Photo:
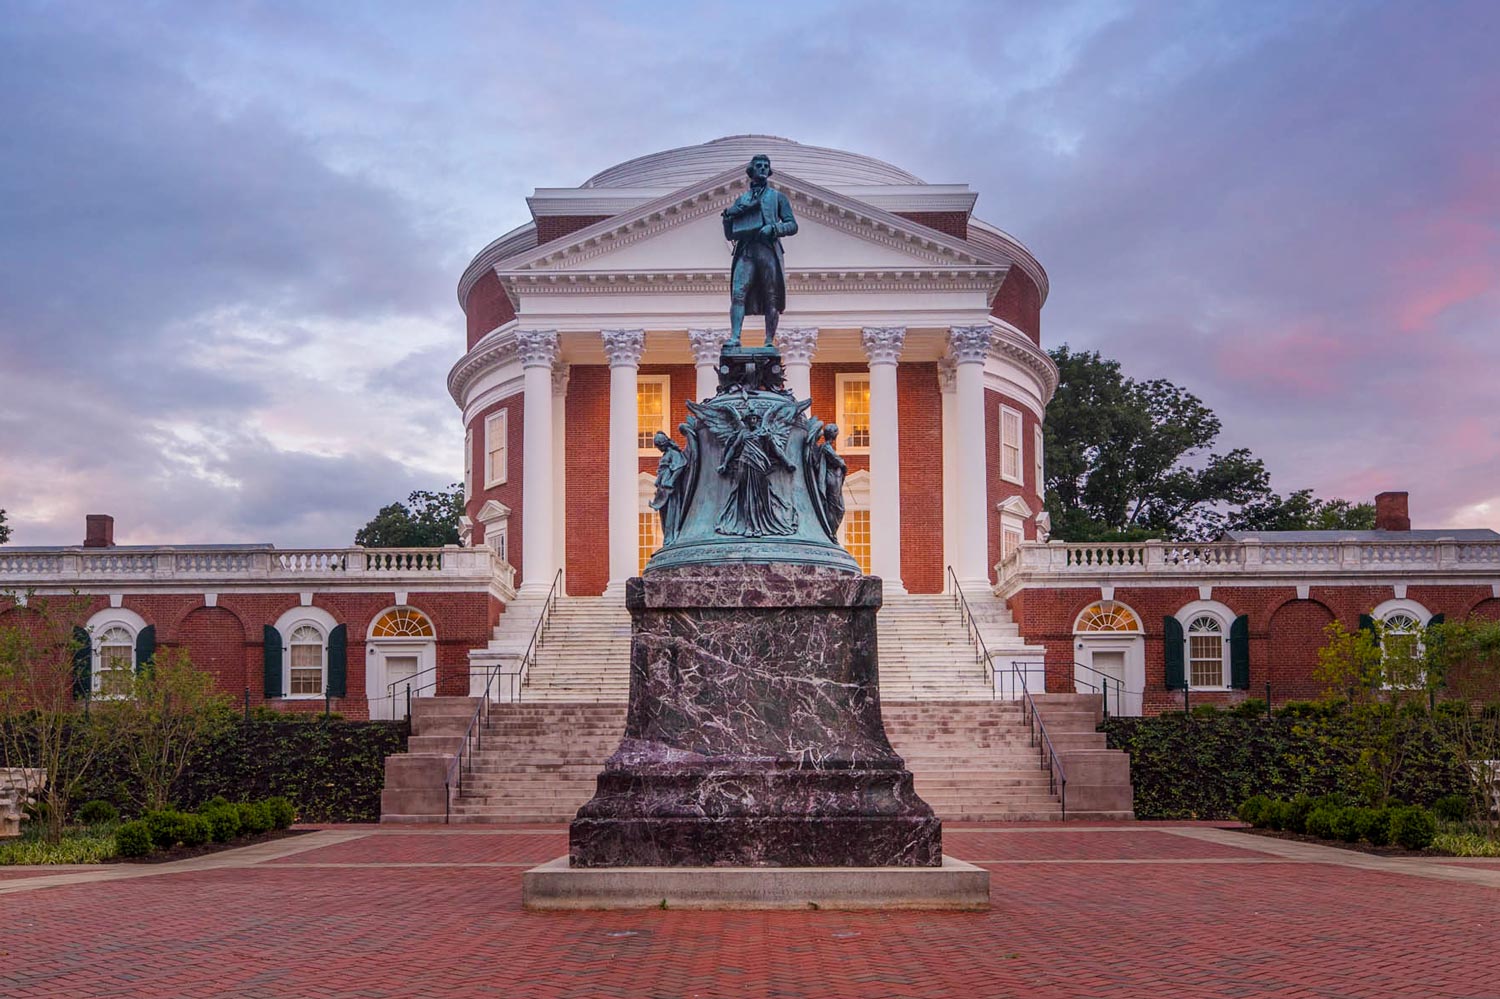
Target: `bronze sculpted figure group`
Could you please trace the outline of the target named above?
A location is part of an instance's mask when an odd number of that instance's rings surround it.
[[[723,353],[754,355],[778,374],[770,383],[721,382],[718,396],[701,402],[687,402],[690,418],[679,428],[687,441],[685,449],[661,431],[653,439],[661,454],[650,507],[660,515],[663,547],[672,545],[684,530],[697,483],[701,428],[723,449],[716,470],[730,485],[713,524],[714,534],[743,538],[788,537],[799,533],[798,508],[793,496],[799,470],[819,528],[835,544],[844,512],[843,488],[848,466],[835,449],[839,428],[804,415],[812,400],[799,401],[782,387],[775,349],[743,351],[740,340],[745,315],[765,315],[765,348],[772,348],[779,316],[785,307],[785,282],[781,238],[798,232],[787,197],[767,184],[772,172],[768,157],[758,154],[747,167],[750,188],[722,212],[724,235],[735,243],[731,281],[731,333]],[[792,432],[805,428],[800,467],[793,457]]]

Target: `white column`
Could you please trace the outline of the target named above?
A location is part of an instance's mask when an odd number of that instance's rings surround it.
[[[904,344],[905,327],[867,327],[862,330],[862,342],[869,362],[871,426],[870,469],[871,503],[871,574],[882,577],[886,594],[905,594],[900,571],[901,565],[899,420],[897,398],[897,363]]]
[[[521,593],[545,593],[550,586],[557,567],[554,544],[554,457],[552,385],[552,366],[558,354],[558,336],[555,330],[517,330],[516,338],[523,371],[523,464]]]
[[[955,533],[956,558],[953,565],[961,586],[968,592],[987,592],[991,586],[988,562],[989,542],[987,499],[987,445],[984,396],[984,369],[994,331],[987,325],[949,327],[949,351],[955,363],[954,424],[956,445],[966,457],[956,462]]]
[[[945,568],[957,565],[959,546],[956,497],[958,470],[958,445],[956,421],[956,364],[952,356],[945,356],[936,362],[941,394],[942,484],[943,508],[943,545],[944,573],[943,588],[946,593],[951,587]]]
[[[810,398],[810,367],[812,358],[816,350],[819,331],[816,327],[778,328],[776,341],[782,355],[786,386],[798,401]]]
[[[566,429],[566,397],[570,367],[558,360],[552,367],[552,395],[554,472],[553,481],[554,527],[553,538],[555,565],[561,567],[566,566],[566,478],[565,455]],[[566,592],[566,572],[564,572],[564,592]]]
[[[637,391],[638,368],[644,345],[644,330],[602,330],[604,349],[610,365],[608,511],[609,580],[606,589],[606,596],[621,597],[627,579],[638,574],[639,489],[637,484],[639,463]]]
[[[696,401],[702,401],[712,397],[716,394],[718,383],[717,365],[719,354],[729,335],[729,329],[689,329],[688,335],[695,362],[696,378]]]

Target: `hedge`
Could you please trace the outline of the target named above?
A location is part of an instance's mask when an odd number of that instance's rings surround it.
[[[236,721],[221,736],[197,749],[172,797],[175,807],[194,811],[216,796],[255,801],[280,795],[289,799],[303,822],[378,822],[385,756],[405,752],[408,734],[406,722],[357,722],[323,718],[269,717],[262,715]],[[121,761],[100,760],[77,795],[78,800],[101,799],[115,803],[131,815],[137,811],[127,791],[130,778]]]
[[[1286,800],[1300,794],[1315,798],[1331,794],[1356,795],[1359,784],[1357,769],[1359,749],[1354,740],[1354,725],[1348,715],[1333,711],[1300,713],[1292,711],[1273,717],[1239,717],[1226,713],[1187,716],[1177,713],[1145,718],[1109,718],[1102,725],[1109,747],[1130,753],[1135,815],[1140,819],[1232,819],[1241,803],[1258,794]],[[1429,805],[1445,795],[1468,795],[1469,787],[1461,761],[1440,744],[1425,721],[1419,723],[1392,788],[1393,796],[1405,803]]]

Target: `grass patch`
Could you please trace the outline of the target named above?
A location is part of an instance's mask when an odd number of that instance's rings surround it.
[[[1500,858],[1500,839],[1490,837],[1478,823],[1443,823],[1432,844],[1435,849],[1454,856],[1483,858],[1488,857]]]
[[[66,829],[60,842],[54,844],[45,842],[40,827],[28,826],[19,839],[0,841],[0,866],[17,865],[57,865],[105,863],[116,858],[117,852],[114,836],[114,824],[72,828]]]

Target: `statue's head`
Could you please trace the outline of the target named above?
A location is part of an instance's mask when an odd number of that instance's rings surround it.
[[[839,427],[834,423],[830,423],[825,426],[823,433],[824,439],[830,442],[836,441],[839,433]]]
[[[760,425],[761,419],[760,414],[754,411],[751,411],[744,416],[744,422],[747,428],[754,430]]]
[[[668,450],[673,443],[668,435],[662,431],[657,431],[653,438],[655,446],[660,450],[664,452]]]
[[[773,173],[769,158],[766,154],[757,154],[750,161],[746,169],[747,176],[753,181],[766,181]]]

